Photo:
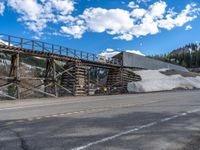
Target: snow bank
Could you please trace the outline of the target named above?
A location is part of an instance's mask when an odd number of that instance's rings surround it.
[[[11,63],[11,61],[6,59],[1,59],[0,57],[0,65],[10,65]]]
[[[151,70],[133,71],[137,74],[141,76],[142,80],[143,81],[136,82],[132,82],[128,83],[128,87],[127,88],[129,92],[145,92],[160,91],[171,90],[179,88],[186,89],[200,88],[200,76],[194,77],[184,77],[180,75],[174,75],[168,76],[161,73],[160,72],[160,71],[164,71],[163,69],[161,70]]]
[[[8,45],[8,42],[6,42],[1,39],[0,40],[0,45]]]
[[[107,50],[102,51],[99,55],[99,56],[103,56],[104,57],[107,59],[111,58],[116,55],[120,53],[122,51],[117,51],[113,49],[109,48],[105,49]],[[135,54],[143,56],[145,56],[143,53],[138,50],[123,50],[123,51]]]

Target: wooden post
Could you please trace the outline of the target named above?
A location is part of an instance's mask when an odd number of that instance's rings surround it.
[[[90,74],[90,68],[89,66],[87,70],[88,76],[88,82],[87,80],[88,84],[88,94],[89,96],[90,88],[90,77],[91,79]]]
[[[46,67],[45,74],[44,87],[44,92],[47,92],[47,87],[46,87],[48,83],[47,79],[48,77],[49,65],[49,61],[50,60],[46,59]],[[44,96],[45,96],[45,95],[44,94]]]
[[[47,59],[46,69],[46,73],[44,82],[45,88],[45,92],[47,93],[51,92],[50,93],[55,95],[57,97],[59,95],[58,92],[57,80],[56,67],[55,60],[53,59]],[[46,86],[49,84],[53,84],[52,85],[50,90],[47,89],[50,88]],[[49,79],[50,77],[50,81]]]
[[[56,75],[57,77],[56,72],[56,66],[54,61],[56,60],[52,60],[53,70],[53,80],[54,88],[55,96],[58,97],[58,88],[56,82],[57,84],[57,80]]]
[[[20,100],[20,55],[18,52],[16,55],[16,88],[17,92],[16,90],[17,94],[16,92],[17,96],[16,94],[18,100],[19,98]]]
[[[19,99],[20,99],[20,54],[18,53],[13,55],[12,55],[11,59],[11,63],[9,77],[13,77],[14,79],[13,81],[12,79],[12,83],[14,81],[16,88],[16,98]]]

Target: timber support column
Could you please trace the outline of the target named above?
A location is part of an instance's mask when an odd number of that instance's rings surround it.
[[[57,98],[59,96],[58,92],[58,88],[56,82],[57,84],[56,70],[56,65],[54,61],[56,60],[52,60],[52,63],[53,67],[52,65],[53,69],[53,79],[54,93]]]
[[[69,63],[65,66],[66,70],[68,70],[67,72],[63,73],[62,77],[61,86],[68,90],[69,92],[62,93],[65,95],[70,95],[68,94],[75,96],[84,96],[88,95],[88,70],[87,66],[79,64],[72,62],[67,62]]]
[[[16,98],[19,99],[20,99],[20,55],[18,52],[17,54],[13,54],[11,57],[11,66],[9,75],[10,77],[14,77],[13,83],[14,81],[16,88]]]
[[[17,99],[20,99],[20,54],[18,54],[20,53],[16,54],[16,83],[17,95]]]
[[[46,72],[44,84],[45,86],[44,93],[47,93],[44,95],[47,95],[52,94],[56,96],[54,97],[58,97],[57,79],[56,68],[55,60],[50,58],[51,59],[47,59],[46,68]]]
[[[87,90],[88,88],[87,93],[88,97],[90,94],[90,82],[91,78],[90,74],[91,72],[91,68],[89,67],[88,66],[87,71],[88,80],[87,83]]]

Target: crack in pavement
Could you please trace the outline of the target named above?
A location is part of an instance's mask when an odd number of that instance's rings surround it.
[[[11,129],[12,128],[5,127],[4,129],[9,131],[15,134],[16,137],[18,138],[20,142],[20,146],[22,150],[29,150],[29,146],[27,144],[26,140],[22,137],[20,133],[16,131]]]

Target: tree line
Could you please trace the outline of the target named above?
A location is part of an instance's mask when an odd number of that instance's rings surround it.
[[[159,55],[149,56],[152,58],[167,62],[174,63],[172,64],[176,64],[189,68],[200,68],[200,44],[188,44],[181,48],[176,49],[171,52],[167,54]]]

